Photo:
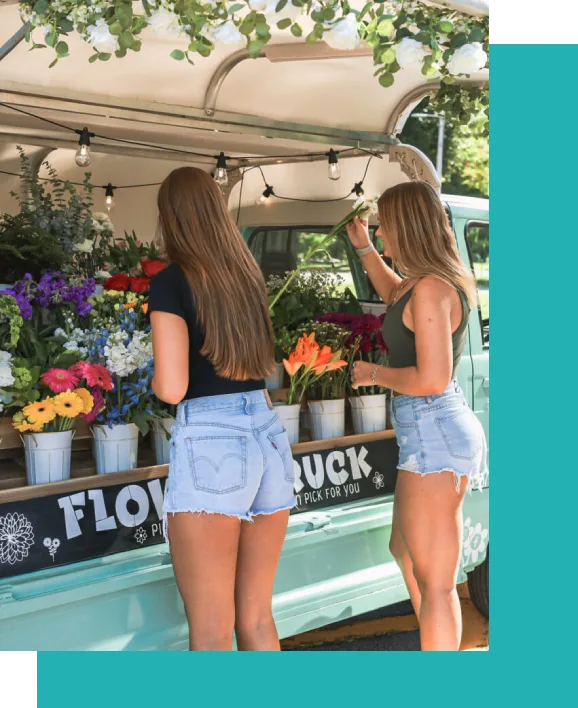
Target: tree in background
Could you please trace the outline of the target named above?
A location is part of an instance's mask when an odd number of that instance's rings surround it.
[[[482,105],[467,123],[460,123],[459,120],[446,119],[444,134],[442,189],[444,193],[487,198],[489,194],[489,159],[487,117],[484,112]],[[438,148],[438,121],[436,117],[436,105],[427,98],[415,109],[414,114],[427,114],[432,117],[410,116],[399,137],[402,142],[417,147],[429,157],[435,166]]]

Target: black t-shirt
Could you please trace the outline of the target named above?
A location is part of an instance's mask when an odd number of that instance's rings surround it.
[[[184,400],[202,397],[245,392],[265,389],[264,380],[235,381],[218,376],[212,364],[201,352],[204,341],[204,334],[200,323],[197,318],[194,300],[188,280],[178,265],[172,264],[152,278],[150,287],[149,304],[149,314],[155,310],[174,314],[183,318],[187,325],[189,336],[189,386]]]

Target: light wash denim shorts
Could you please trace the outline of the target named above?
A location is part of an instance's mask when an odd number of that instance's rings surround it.
[[[453,472],[457,490],[459,491],[461,477],[468,477],[468,490],[475,488],[481,489],[484,485],[487,473],[487,446],[483,427],[469,406],[457,382],[453,380],[443,394],[420,397],[402,395],[392,398],[392,421],[400,450],[398,469],[414,472],[424,475],[448,471]]]
[[[163,507],[166,531],[167,515],[181,512],[218,513],[249,521],[255,515],[270,514],[295,506],[293,459],[287,433],[274,410],[270,409],[264,391],[253,391],[245,393],[213,396],[184,401],[179,405],[171,439],[169,472]]]

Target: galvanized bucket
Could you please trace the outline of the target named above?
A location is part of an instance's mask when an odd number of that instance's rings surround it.
[[[370,433],[386,430],[386,393],[381,394],[365,395],[349,398],[352,414],[353,429],[355,434]]]
[[[93,426],[94,446],[97,474],[104,474],[118,472],[137,468],[138,446],[138,438],[139,430],[135,424],[126,424],[124,425],[115,425],[110,428],[105,425]]]
[[[26,433],[22,439],[24,443],[27,481],[29,485],[43,484],[62,481],[70,478],[71,447],[74,434],[74,430],[60,432],[34,433]]]
[[[151,425],[152,429],[152,439],[157,465],[169,464],[170,448],[170,437],[173,427],[176,422],[174,418],[164,418],[154,420]]]
[[[320,440],[334,438],[343,436],[345,431],[345,399],[337,400],[309,401],[308,404],[311,414],[311,430],[313,440]]]
[[[286,428],[290,444],[295,444],[299,442],[300,403],[288,405],[280,403],[274,404],[274,408],[280,420]]]
[[[276,370],[268,377],[265,380],[266,389],[271,391],[283,388],[284,371],[285,371],[283,363],[277,363],[276,366]]]

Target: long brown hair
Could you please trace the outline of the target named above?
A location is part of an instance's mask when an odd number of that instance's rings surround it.
[[[471,271],[463,263],[459,255],[456,240],[443,205],[434,187],[424,181],[414,181],[396,185],[386,190],[379,199],[378,206],[380,222],[391,251],[392,261],[406,278],[419,279],[430,275],[434,275],[464,292],[471,307],[477,302],[477,293],[475,281]]]
[[[179,265],[186,275],[192,290],[199,320],[203,327],[205,338],[201,353],[209,359],[220,376],[235,380],[261,379],[271,373],[275,365],[273,335],[265,283],[259,267],[229,213],[224,199],[218,186],[208,173],[193,167],[182,167],[171,172],[160,187],[158,201],[160,234],[170,262]]]

